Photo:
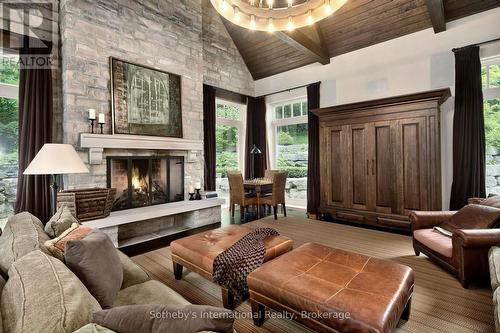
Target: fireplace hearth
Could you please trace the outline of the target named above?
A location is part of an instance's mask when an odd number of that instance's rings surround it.
[[[107,156],[107,185],[117,189],[116,196],[113,205],[113,211],[154,205],[184,200],[184,158],[181,156],[132,156]]]

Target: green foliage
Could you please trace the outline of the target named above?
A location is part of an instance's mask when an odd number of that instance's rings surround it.
[[[18,137],[18,104],[16,100],[9,99],[5,98],[0,98],[0,150],[2,154],[7,154],[14,153],[17,157]]]
[[[219,152],[217,153],[216,164],[216,173],[220,173],[221,174],[223,178],[227,176],[227,171],[233,170],[237,170],[238,168],[238,154],[235,152],[229,152],[223,151],[225,152]]]
[[[484,106],[485,129],[486,143],[486,147],[495,147],[500,149],[500,99],[485,101]]]
[[[216,149],[218,153],[220,152],[231,151],[235,152],[237,150],[238,138],[238,133],[237,128],[231,126],[221,125],[217,125],[216,132]]]
[[[277,166],[279,170],[288,172],[288,178],[302,178],[307,177],[307,166],[301,166],[296,164],[292,161],[287,160],[282,157],[279,157],[277,161]]]
[[[0,59],[0,82],[9,84],[18,85],[19,83],[19,65],[17,61],[12,58],[4,57]]]
[[[279,133],[278,142],[279,145],[290,145],[294,144],[294,139],[289,133],[284,131],[280,131]]]
[[[240,118],[240,111],[238,107],[230,105],[222,104],[217,104],[217,108],[216,113],[218,118],[223,118],[233,120],[239,120]]]

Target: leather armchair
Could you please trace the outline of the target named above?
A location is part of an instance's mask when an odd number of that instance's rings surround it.
[[[448,219],[456,213],[452,211],[434,212],[415,211],[410,214],[413,238],[413,247],[417,256],[422,252],[439,265],[456,275],[463,287],[466,289],[471,281],[489,281],[488,251],[492,245],[500,245],[500,229],[461,229],[457,230],[453,233],[451,238],[440,234],[431,229],[440,224]]]

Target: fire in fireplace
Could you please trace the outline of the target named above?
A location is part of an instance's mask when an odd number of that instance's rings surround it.
[[[162,157],[154,156],[149,157],[109,156],[107,158],[107,185],[117,189],[116,196],[113,206],[113,210],[120,210],[153,205],[184,200],[184,158],[177,156],[166,156]]]

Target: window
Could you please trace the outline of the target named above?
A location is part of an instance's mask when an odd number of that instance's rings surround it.
[[[10,215],[14,212],[14,207],[16,196],[18,165],[18,156],[17,152],[18,144],[18,124],[19,120],[18,101],[19,67],[17,57],[2,55],[0,58],[0,228],[2,228]]]
[[[236,170],[242,170],[244,166],[245,123],[246,105],[231,102],[218,99],[216,101],[216,187],[220,198],[229,198],[229,187],[227,175],[227,171]]]
[[[283,170],[288,172],[288,179],[286,189],[286,199],[288,205],[299,207],[306,207],[307,203],[307,175],[308,153],[308,132],[307,101],[302,98],[297,100],[271,105],[274,117],[271,121],[271,165],[273,169]]]
[[[500,194],[500,57],[496,57],[482,60],[482,80],[484,100],[484,113],[485,125],[486,147],[486,189],[487,195],[493,193]]]

